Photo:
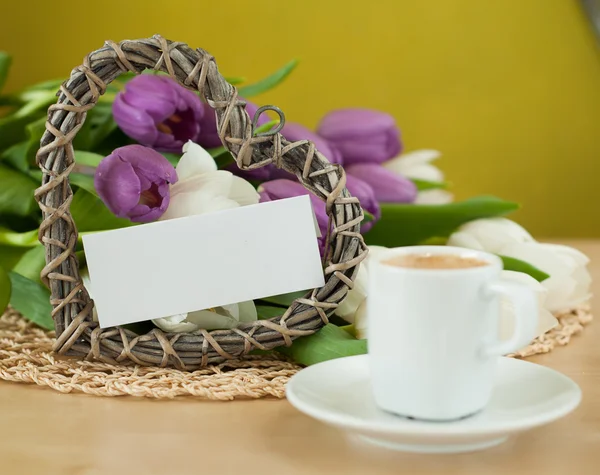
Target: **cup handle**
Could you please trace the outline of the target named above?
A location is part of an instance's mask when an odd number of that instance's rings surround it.
[[[525,285],[516,282],[506,281],[498,281],[488,286],[487,289],[492,295],[498,295],[506,297],[513,302],[515,311],[513,317],[515,320],[514,331],[512,335],[508,340],[502,341],[497,341],[485,347],[483,351],[484,356],[501,356],[518,350],[528,344],[535,337],[535,333],[538,323],[539,310],[537,298],[534,291]]]

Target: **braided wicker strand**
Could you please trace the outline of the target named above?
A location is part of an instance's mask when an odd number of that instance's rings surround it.
[[[328,318],[353,285],[360,263],[368,253],[359,229],[364,215],[357,199],[350,196],[345,187],[345,173],[341,167],[332,164],[308,141],[288,142],[276,131],[255,135],[253,125],[235,88],[220,75],[213,57],[201,49],[194,50],[186,45],[156,36],[150,39],[106,43],[104,47],[88,55],[82,65],[72,71],[70,79],[61,86],[57,103],[49,108],[46,129],[36,158],[44,176],[35,196],[43,213],[43,220],[39,230],[39,238],[46,248],[46,265],[42,272],[42,280],[50,287],[56,333],[54,350],[60,354],[76,355],[113,364],[129,360],[141,365],[170,366],[189,370],[245,355],[255,348],[265,350],[291,343],[296,337],[312,334],[328,322]],[[293,303],[281,317],[246,324],[231,330],[201,331],[185,334],[167,334],[158,329],[141,336],[121,327],[102,329],[92,319],[93,304],[80,279],[75,251],[77,229],[69,211],[73,196],[68,177],[75,164],[72,142],[85,120],[87,112],[94,106],[110,82],[123,72],[130,71],[138,73],[150,68],[165,72],[184,86],[199,91],[210,106],[216,110],[218,134],[242,170],[250,170],[272,163],[294,174],[307,189],[326,202],[330,223],[328,246],[324,264],[325,285]]]

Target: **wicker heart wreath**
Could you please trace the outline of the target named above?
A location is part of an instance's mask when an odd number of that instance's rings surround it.
[[[46,250],[46,265],[40,277],[50,287],[56,333],[55,351],[60,354],[77,356],[113,363],[132,361],[141,365],[171,366],[190,370],[227,359],[240,358],[254,349],[268,350],[282,345],[290,345],[296,337],[312,334],[328,322],[328,318],[353,285],[360,263],[368,253],[359,229],[364,215],[357,199],[350,196],[345,187],[345,173],[340,166],[331,164],[308,140],[289,142],[278,133],[283,124],[283,114],[276,107],[261,108],[252,121],[245,110],[245,102],[237,98],[237,90],[220,75],[213,57],[201,49],[193,50],[184,43],[168,41],[158,35],[150,39],[106,43],[104,47],[89,54],[60,89],[57,103],[49,108],[46,128],[36,160],[43,173],[43,180],[35,195],[44,216],[38,235]],[[330,224],[324,263],[325,285],[294,301],[281,317],[244,324],[234,329],[211,331],[201,330],[191,333],[165,333],[157,328],[142,336],[122,327],[101,329],[92,317],[93,303],[82,283],[75,254],[77,230],[69,210],[73,196],[68,177],[75,164],[72,141],[108,84],[121,74],[128,71],[139,73],[148,68],[165,72],[184,86],[197,91],[216,112],[219,136],[242,170],[250,170],[272,164],[294,174],[307,189],[326,202]],[[265,108],[279,112],[282,121],[276,129],[262,134],[254,134],[254,125]]]

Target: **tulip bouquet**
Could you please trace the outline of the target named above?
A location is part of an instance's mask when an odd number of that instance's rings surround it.
[[[74,141],[76,164],[69,178],[74,194],[70,210],[81,234],[200,214],[308,194],[296,177],[272,165],[246,172],[240,171],[218,137],[214,112],[195,94],[164,75],[151,73],[137,76],[123,75],[110,85],[97,106],[88,113],[87,120]],[[455,203],[442,173],[434,163],[441,155],[435,149],[404,152],[400,131],[393,117],[384,112],[365,109],[340,109],[324,115],[315,131],[288,120],[280,133],[290,141],[309,139],[331,162],[343,165],[347,175],[347,189],[361,201],[366,217],[361,229],[373,255],[388,247],[438,242],[493,252],[503,257],[507,278],[527,282],[538,292],[542,310],[539,332],[544,333],[556,323],[552,313],[588,300],[590,279],[586,269],[587,257],[571,248],[538,243],[520,225],[501,217],[518,208],[516,204],[486,195]],[[49,294],[38,278],[45,264],[45,251],[36,238],[41,215],[32,197],[41,177],[35,165],[35,155],[45,124],[45,110],[55,99],[55,90],[62,81],[52,81],[32,86],[19,93],[0,96],[4,114],[0,120],[0,310],[9,304],[41,327],[52,328]],[[278,350],[305,364],[366,351],[366,290],[367,262],[360,270],[355,285],[328,324],[316,334],[296,340],[291,347]],[[139,332],[156,327],[172,333],[232,328],[244,322],[277,316],[302,292],[170,316],[134,325]],[[294,60],[261,81],[247,86],[242,78],[229,78],[246,102],[246,110],[252,118],[259,108],[247,99],[278,85],[297,66]],[[328,221],[324,203],[311,194],[311,201],[321,233],[320,250],[325,253]],[[80,244],[77,255],[86,287],[93,298],[93,288],[85,269],[85,254]],[[0,52],[0,92],[10,64],[9,56]],[[277,123],[262,115],[256,118],[258,131],[269,130]],[[503,313],[510,314],[510,304],[503,302]]]

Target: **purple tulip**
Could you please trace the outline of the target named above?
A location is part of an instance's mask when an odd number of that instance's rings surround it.
[[[273,201],[298,196],[309,195],[314,213],[322,236],[318,238],[321,254],[323,254],[325,247],[325,243],[329,222],[326,210],[325,202],[321,200],[306,189],[299,183],[295,181],[283,179],[279,179],[263,183],[259,186],[258,190],[260,197],[260,202]]]
[[[195,141],[200,131],[201,123],[204,113],[202,102],[198,96],[177,83],[168,77],[152,75],[141,75],[132,79],[126,86],[124,91],[118,93],[113,104],[113,116],[119,127],[129,136],[143,145],[167,152],[181,152],[182,146],[189,140]]]
[[[417,194],[417,189],[414,183],[410,180],[383,167],[378,164],[372,163],[359,163],[351,165],[345,167],[347,174],[358,177],[369,185],[375,193],[375,197],[379,202],[390,203],[413,203]]]
[[[218,135],[215,111],[207,104],[202,104],[204,110],[204,114],[199,123],[200,125],[200,133],[197,138],[196,142],[204,148],[215,148],[223,145]],[[249,115],[251,122],[258,109],[258,106],[246,100],[246,110]],[[270,119],[266,113],[260,116],[257,122],[258,126],[264,125],[270,121]]]
[[[318,127],[317,133],[328,141],[340,151],[346,165],[364,162],[373,163],[381,163],[399,154],[402,148],[400,133],[394,119],[391,115],[378,111],[366,109],[340,109],[329,113],[323,118]]]
[[[287,122],[280,133],[289,141],[294,142],[304,140],[309,140],[313,142],[320,153],[324,155],[331,163],[342,164],[342,155],[338,149],[325,139],[301,124],[291,122]]]
[[[373,189],[369,184],[364,181],[349,174],[346,174],[346,186],[348,190],[354,197],[358,198],[363,209],[373,215],[373,220],[369,222],[362,224],[361,228],[361,232],[366,232],[372,228],[377,220],[381,217],[381,210]]]
[[[158,219],[166,210],[170,201],[169,185],[177,182],[178,177],[174,168],[161,154],[150,148],[139,145],[129,145],[116,149],[101,161],[96,170],[94,180],[95,187],[101,199],[116,216],[129,219],[134,222],[149,222]]]

